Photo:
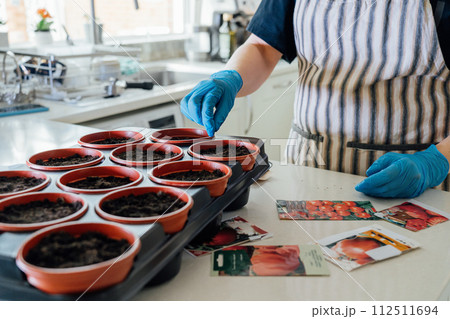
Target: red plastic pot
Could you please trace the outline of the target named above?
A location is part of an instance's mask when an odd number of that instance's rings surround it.
[[[77,142],[81,145],[85,147],[99,149],[112,149],[121,146],[134,143],[139,143],[145,139],[144,135],[138,132],[132,131],[102,131],[104,132],[99,132],[86,135],[80,138],[81,139]],[[128,142],[124,143],[110,144],[96,144],[95,142],[103,140],[109,138],[122,138],[133,139]]]
[[[35,233],[25,242],[21,246],[17,254],[16,261],[17,266],[26,274],[27,279],[30,284],[43,291],[50,294],[64,294],[90,292],[105,288],[119,283],[125,279],[132,267],[134,258],[139,251],[141,246],[139,238],[131,232],[118,225],[102,223],[82,223],[74,222],[54,226],[43,229]],[[84,266],[58,269],[41,267],[33,265],[27,262],[25,258],[31,248],[38,244],[41,239],[50,234],[59,231],[64,231],[74,235],[79,235],[86,232],[92,231],[99,232],[111,238],[118,239],[125,239],[133,246],[121,256],[100,263]]]
[[[156,183],[170,186],[181,187],[201,186],[205,186],[208,188],[211,197],[216,197],[220,196],[224,193],[232,173],[231,168],[224,164],[210,161],[201,161],[185,161],[173,162],[160,165],[152,169],[149,174],[149,178]],[[207,170],[211,172],[217,169],[221,170],[225,175],[219,178],[213,180],[193,181],[181,181],[164,179],[160,177],[168,174],[192,170],[195,171]]]
[[[172,129],[165,129],[156,131],[151,134],[150,138],[155,142],[172,144],[181,145],[186,145],[190,144],[204,140],[210,139],[213,137],[208,136],[207,131],[202,129],[186,128],[174,128]],[[187,139],[180,140],[174,139],[180,137],[187,137]]]
[[[32,177],[42,179],[45,181],[40,184],[30,188],[16,192],[6,193],[0,194],[0,199],[6,198],[12,196],[18,195],[26,193],[38,191],[46,187],[50,182],[50,178],[45,174],[40,172],[36,172],[27,170],[18,170],[14,171],[0,171],[0,176],[11,177],[17,177],[15,176],[24,177]]]
[[[215,140],[213,141],[208,141],[196,143],[190,146],[188,150],[189,155],[198,158],[206,160],[226,162],[228,163],[237,161],[241,164],[243,171],[248,171],[252,169],[255,163],[257,155],[260,153],[260,148],[255,144],[239,140]],[[200,154],[202,150],[214,148],[219,149],[223,148],[229,145],[233,145],[231,146],[238,147],[243,146],[247,148],[251,153],[247,155],[238,156],[234,157],[221,157],[204,155]]]
[[[175,145],[170,144],[152,143],[141,143],[139,144],[135,144],[123,146],[117,148],[112,151],[110,155],[110,159],[114,162],[122,165],[131,166],[155,166],[164,163],[178,160],[182,158],[184,154],[181,148]],[[176,156],[157,161],[132,161],[121,159],[116,156],[125,152],[130,152],[135,149],[138,149],[144,152],[155,151],[162,151],[166,153],[172,152],[177,154]]]
[[[83,168],[71,171],[64,174],[57,180],[57,186],[61,189],[68,192],[86,194],[102,194],[123,188],[138,185],[143,179],[142,173],[132,168],[115,166],[102,166],[98,167]],[[82,189],[69,187],[67,184],[81,180],[90,177],[106,177],[108,176],[112,176],[124,178],[125,177],[129,177],[132,182],[128,184],[116,187],[105,189]]]
[[[171,187],[166,187],[156,186],[154,187],[134,187],[116,191],[108,194],[102,198],[96,206],[95,209],[98,215],[104,219],[116,222],[128,224],[148,224],[157,222],[161,224],[165,232],[169,234],[172,234],[182,230],[187,220],[189,212],[193,205],[193,200],[191,196],[185,192],[183,190]],[[158,216],[151,217],[135,218],[112,215],[102,209],[102,206],[105,201],[111,200],[130,195],[140,195],[148,193],[157,193],[161,191],[177,197],[186,203],[182,208],[170,213],[165,214]]]
[[[53,225],[76,220],[82,217],[88,211],[88,204],[83,198],[75,194],[63,193],[32,193],[14,196],[0,201],[0,211],[3,211],[7,207],[13,205],[22,205],[34,201],[41,201],[47,199],[52,202],[56,202],[58,198],[62,198],[69,203],[73,203],[78,201],[82,203],[82,207],[77,211],[70,215],[63,218],[53,220],[39,223],[20,224],[0,223],[0,231],[19,232],[32,231]]]
[[[76,148],[57,149],[46,151],[35,154],[28,159],[26,163],[30,168],[47,171],[56,171],[69,170],[81,168],[95,165],[102,162],[104,159],[103,153],[97,150],[91,149],[81,148]],[[65,158],[76,154],[83,156],[98,156],[99,158],[95,160],[89,162],[71,165],[61,166],[48,166],[38,165],[37,162],[39,160],[47,160],[51,158]]]

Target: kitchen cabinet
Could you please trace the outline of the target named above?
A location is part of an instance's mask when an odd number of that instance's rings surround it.
[[[183,126],[183,121],[181,113],[179,109],[179,105],[175,103],[166,103],[161,105],[144,108],[129,112],[122,113],[107,117],[101,118],[95,120],[83,122],[78,124],[84,126],[107,130],[117,129],[119,127],[136,127],[159,128],[164,128],[179,127]]]
[[[295,83],[298,77],[297,69],[295,65],[290,65],[282,72],[274,72],[258,90],[247,97],[239,98],[235,99],[235,105],[217,134],[222,135],[232,135],[256,137],[265,140],[265,150],[271,160],[280,160],[284,158],[284,151],[289,133],[293,116],[293,107],[295,96]],[[185,118],[185,126],[198,128],[202,127],[191,121]]]
[[[270,159],[279,161],[284,158],[284,153],[293,117],[293,107],[295,96],[295,83],[298,77],[297,71],[271,77],[263,84],[259,90],[250,96],[247,109],[248,125],[245,129],[244,135],[248,136],[257,137],[265,141],[265,150]]]

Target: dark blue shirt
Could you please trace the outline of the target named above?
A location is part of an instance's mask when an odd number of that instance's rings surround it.
[[[293,14],[296,0],[263,0],[249,25],[248,30],[263,40],[283,54],[283,59],[291,63],[297,56],[295,44],[293,18]],[[430,0],[434,14],[440,46],[447,66],[450,66],[450,0]]]

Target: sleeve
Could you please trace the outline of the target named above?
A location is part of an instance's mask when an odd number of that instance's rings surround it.
[[[448,68],[450,65],[450,44],[447,40],[450,35],[450,0],[430,0],[436,25],[437,32],[440,45],[444,58],[445,63]]]
[[[295,0],[263,0],[255,13],[248,26],[248,31],[254,34],[266,42],[271,46],[283,54],[282,58],[288,62],[292,62],[297,57],[294,34],[293,17],[295,4]]]
[[[450,68],[450,41],[448,41],[450,34],[450,1],[445,2],[445,7],[439,24],[437,27],[437,31],[440,44],[441,48],[447,68]]]

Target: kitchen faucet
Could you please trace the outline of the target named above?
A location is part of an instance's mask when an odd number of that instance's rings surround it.
[[[91,10],[92,28],[94,44],[99,44],[100,42],[99,35],[97,31],[96,32],[98,24],[96,23],[95,8],[95,0],[91,0]],[[134,0],[135,8],[137,10],[139,9],[139,5],[138,0]]]

